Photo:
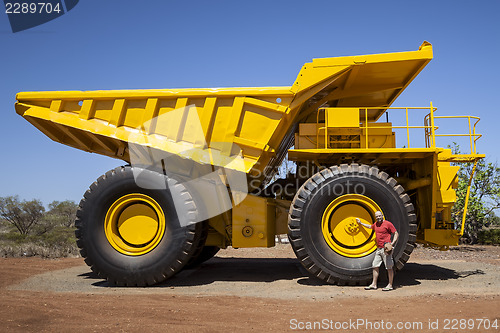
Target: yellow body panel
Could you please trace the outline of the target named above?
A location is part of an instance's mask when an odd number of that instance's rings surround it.
[[[455,190],[458,185],[458,178],[457,173],[460,167],[458,166],[450,166],[450,162],[438,162],[438,175],[437,179],[438,183],[437,190],[437,201],[438,205],[447,205],[452,206],[456,200],[456,194]]]
[[[435,148],[376,148],[368,149],[361,148],[357,149],[289,149],[289,158],[293,161],[307,161],[331,161],[332,164],[338,164],[347,158],[357,160],[361,162],[370,164],[369,161],[377,160],[380,163],[388,163],[396,159],[411,160],[420,159],[431,156],[443,149]]]
[[[328,129],[333,128],[359,128],[360,124],[359,109],[355,108],[326,108],[325,110],[326,116],[326,120],[325,125]]]
[[[248,195],[244,200],[232,209],[232,246],[236,248],[243,247],[271,247],[275,245],[275,233],[276,229],[275,222],[275,204],[271,202],[271,199]]]
[[[455,230],[447,229],[425,229],[424,234],[425,244],[434,245],[438,245],[442,247],[457,246],[459,242],[461,236],[459,231]]]
[[[299,130],[295,137],[295,150],[310,149],[325,149],[325,130],[317,130],[321,125],[314,123],[300,123]],[[381,148],[395,148],[395,134],[389,127],[393,125],[390,123],[369,123],[370,132],[368,138],[368,143],[371,150]],[[330,136],[337,136],[358,135],[359,137],[355,141],[351,140],[349,145],[346,140],[339,139],[337,143],[331,142],[329,146],[333,149],[352,148],[366,148],[366,129],[360,129],[358,124],[358,128],[348,127],[332,128],[330,126],[328,132]]]

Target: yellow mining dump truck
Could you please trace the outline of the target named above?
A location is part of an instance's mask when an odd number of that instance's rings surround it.
[[[125,161],[127,165],[107,172],[91,185],[80,204],[76,221],[78,245],[87,264],[102,277],[117,285],[137,286],[151,285],[167,279],[185,267],[193,266],[210,258],[221,248],[270,247],[275,246],[275,236],[286,233],[301,264],[313,275],[329,283],[356,285],[370,281],[372,260],[376,246],[374,231],[357,225],[355,217],[371,225],[375,221],[374,213],[380,210],[395,225],[400,235],[394,253],[397,270],[401,269],[408,260],[416,242],[444,249],[457,243],[465,228],[454,225],[450,214],[456,195],[458,162],[476,162],[485,155],[476,154],[477,117],[462,116],[466,128],[456,136],[465,136],[470,142],[470,151],[460,155],[436,146],[436,137],[449,135],[439,132],[437,123],[451,117],[435,115],[436,108],[390,108],[394,101],[434,56],[431,44],[424,42],[418,51],[318,59],[304,65],[292,86],[286,87],[48,92],[22,92],[17,95],[16,112],[53,140],[85,151],[102,154]],[[276,181],[276,172],[287,154],[297,165],[297,173]],[[392,124],[383,114],[401,114],[402,124]],[[413,125],[407,120],[421,110],[423,122]],[[415,140],[415,131],[422,131],[421,136]]]

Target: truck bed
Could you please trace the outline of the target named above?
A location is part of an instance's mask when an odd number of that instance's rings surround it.
[[[102,154],[130,162],[129,143],[140,145],[179,155],[203,163],[224,164],[237,155],[243,158],[244,166],[240,167],[244,172],[263,175],[281,162],[283,157],[292,145],[295,126],[299,121],[306,121],[320,107],[362,106],[379,108],[368,109],[368,119],[377,120],[383,112],[380,107],[390,106],[399,95],[418,74],[432,58],[432,46],[426,42],[417,51],[346,57],[315,59],[303,66],[295,82],[289,87],[137,90],[22,92],[17,94],[16,112],[53,140],[85,151]]]

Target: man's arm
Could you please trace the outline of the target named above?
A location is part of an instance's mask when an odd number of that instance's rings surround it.
[[[360,224],[369,229],[371,229],[371,225],[370,224],[366,224],[362,222],[361,221],[359,218],[356,218],[356,222],[359,224]]]
[[[391,242],[392,246],[396,246],[395,245],[397,242],[399,235],[399,234],[396,230],[394,233],[393,241]]]

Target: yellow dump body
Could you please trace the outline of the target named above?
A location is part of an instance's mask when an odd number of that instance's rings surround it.
[[[346,57],[316,59],[304,65],[292,87],[189,89],[84,91],[22,92],[17,95],[16,111],[53,140],[76,148],[117,158],[130,162],[129,142],[154,148],[205,163],[214,163],[213,155],[229,159],[234,155],[240,155],[244,162],[243,171],[250,173],[260,179],[268,178],[293,143],[297,123],[313,117],[319,107],[349,107],[354,106],[377,107],[368,110],[361,116],[372,121],[378,119],[406,87],[432,58],[432,46],[425,41],[418,51]],[[200,148],[208,154],[201,154],[195,149],[188,149],[190,144]]]

